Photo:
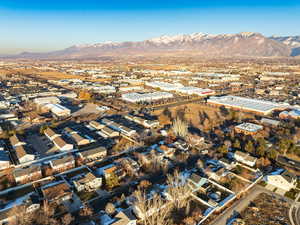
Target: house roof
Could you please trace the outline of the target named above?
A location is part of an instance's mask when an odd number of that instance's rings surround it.
[[[220,163],[231,164],[232,160],[231,162],[230,160],[226,158],[222,158],[218,161],[222,162]]]
[[[71,134],[75,132],[76,134],[76,131],[69,127],[65,127],[67,128],[64,128],[64,131],[67,133]]]
[[[51,161],[52,165],[55,166],[68,163],[70,162],[74,162],[74,160],[73,156],[66,156],[68,157],[64,157],[59,159],[55,159]]]
[[[77,133],[72,133],[72,135],[71,135],[73,139],[76,143],[80,143],[81,141],[86,140],[86,139],[81,136]]]
[[[106,126],[102,128],[101,131],[107,134],[112,134],[118,132]]]
[[[105,125],[98,123],[100,122],[94,121],[90,121],[90,123],[88,123],[92,126],[97,127],[102,127]]]
[[[22,146],[18,146],[15,148],[15,152],[18,159],[19,159],[25,156],[26,154],[27,156],[27,154],[23,146],[21,145]]]
[[[246,153],[240,151],[236,151],[235,154],[236,155],[240,156],[241,157],[245,160],[248,161],[253,162],[257,160],[257,158],[253,157]]]
[[[81,184],[85,184],[89,182],[94,180],[95,178],[96,180],[96,176],[94,175],[90,172],[88,173],[76,180],[74,182]]]
[[[103,147],[99,147],[85,151],[79,153],[83,156],[81,157],[86,157],[94,155],[101,153],[107,152],[107,149]]]
[[[58,135],[50,128],[46,128],[48,129],[44,130],[44,134],[48,136],[48,137],[52,137],[56,135]]]
[[[14,170],[13,173],[15,177],[21,177],[19,176],[29,175],[33,173],[41,171],[41,166],[39,165],[33,165],[27,168],[19,168]]]
[[[129,208],[119,212],[115,217],[116,221],[110,224],[111,225],[127,225],[130,221],[135,220],[136,220],[136,218],[133,214],[131,209]]]
[[[115,166],[114,166],[104,169],[104,173],[112,173],[116,171],[117,169],[117,167]]]
[[[287,171],[284,172],[280,175],[290,183],[292,183],[294,179],[295,181],[297,178],[297,176]]]
[[[202,178],[202,177],[194,173],[190,176],[190,178],[189,179],[196,183],[199,183]]]
[[[72,192],[69,186],[65,181],[60,181],[62,182],[51,183],[42,187],[41,190],[42,192],[44,197],[49,200],[54,200],[60,198],[64,196],[72,193]]]
[[[60,137],[57,137],[53,139],[53,142],[58,146],[60,147],[58,148],[61,148],[65,146],[66,145],[68,144]]]
[[[12,146],[14,146],[21,142],[17,135],[14,135],[9,138],[9,139]]]

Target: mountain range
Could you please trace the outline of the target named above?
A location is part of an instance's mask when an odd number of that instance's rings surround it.
[[[65,49],[57,51],[42,53],[34,53],[26,52],[13,56],[14,58],[45,59],[78,59],[104,57],[141,56],[191,56],[214,57],[292,57],[300,55],[300,36],[294,36],[278,37],[276,36],[266,37],[259,33],[249,32],[243,32],[235,34],[221,34],[217,35],[198,33],[178,35],[170,36],[166,35],[138,42],[108,42],[93,44],[75,45]]]

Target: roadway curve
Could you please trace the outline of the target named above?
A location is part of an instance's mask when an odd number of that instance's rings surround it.
[[[289,218],[291,222],[292,225],[300,225],[300,202],[298,202],[299,198],[300,198],[300,194],[298,194],[298,195],[291,207],[289,211]],[[293,215],[293,211],[294,213],[294,218]]]

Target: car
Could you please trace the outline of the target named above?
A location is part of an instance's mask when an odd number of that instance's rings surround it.
[[[293,165],[295,165],[295,162],[290,160],[287,162]]]

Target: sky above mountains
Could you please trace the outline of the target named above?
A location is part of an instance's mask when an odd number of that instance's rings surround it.
[[[274,35],[299,35],[300,19],[300,0],[291,0],[287,1],[277,0],[253,0],[235,1],[229,0],[225,1],[217,0],[136,0],[128,1],[112,0],[108,1],[96,0],[77,1],[73,0],[25,0],[0,0],[0,25],[1,29],[0,42],[0,54],[11,54],[26,51],[48,51],[60,49],[76,44],[93,43],[108,41],[139,41],[162,35],[169,35],[198,32],[215,34],[224,33],[237,33],[243,31],[252,31],[259,32],[267,36]]]

